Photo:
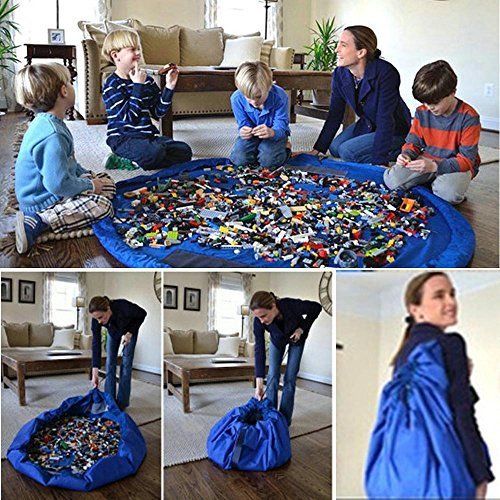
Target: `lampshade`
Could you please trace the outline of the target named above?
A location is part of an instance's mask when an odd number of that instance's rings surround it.
[[[80,296],[77,296],[73,298],[73,307],[81,308],[85,307],[85,298]]]
[[[241,305],[240,308],[240,315],[245,316],[249,316],[250,314],[250,309],[248,305]]]

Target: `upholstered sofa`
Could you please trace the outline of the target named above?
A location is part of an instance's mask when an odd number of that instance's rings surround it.
[[[81,47],[77,47],[77,101],[75,106],[78,112],[86,119],[88,124],[106,123],[106,114],[102,96],[102,86],[104,81],[116,68],[100,56],[102,43],[107,33],[120,28],[134,30],[139,34],[143,57],[143,62],[147,68],[156,69],[171,62],[184,67],[196,67],[219,66],[223,60],[227,40],[237,38],[232,35],[225,34],[222,28],[216,28],[196,30],[177,25],[166,28],[159,26],[144,25],[136,19],[99,23],[90,23],[82,21],[78,23],[83,35]],[[172,107],[173,116],[219,114],[231,113],[230,102],[230,92],[188,92],[176,94]],[[292,69],[294,50],[288,47],[273,47],[274,41],[266,40],[262,45],[260,59],[275,68]],[[251,36],[260,35],[252,32]]]

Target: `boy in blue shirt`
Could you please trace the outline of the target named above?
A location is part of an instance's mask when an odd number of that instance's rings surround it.
[[[238,90],[231,95],[231,104],[238,126],[239,134],[230,156],[231,161],[235,166],[260,165],[264,167],[278,167],[284,164],[290,155],[290,147],[288,139],[290,134],[288,96],[282,88],[274,84],[272,80],[272,73],[267,64],[260,62],[245,62],[238,67],[235,74],[235,83]]]
[[[117,30],[108,34],[103,42],[102,55],[116,66],[116,71],[106,79],[103,90],[103,97],[108,117],[107,143],[113,152],[121,158],[114,156],[109,157],[106,166],[110,168],[120,164],[120,159],[125,159],[124,166],[132,162],[147,170],[163,168],[179,163],[190,161],[192,157],[192,150],[186,143],[159,135],[159,130],[151,123],[151,118],[158,120],[167,113],[172,103],[173,94],[178,78],[178,70],[175,66],[166,73],[166,84],[162,93],[152,77],[139,67],[140,53],[140,42],[137,33],[129,30]]]
[[[27,252],[41,233],[49,229],[59,234],[89,226],[94,222],[114,213],[111,201],[116,192],[113,180],[103,173],[96,175],[80,166],[74,156],[74,147],[72,135],[63,121],[66,110],[75,104],[75,91],[72,85],[69,71],[59,63],[28,65],[16,75],[16,96],[19,103],[37,113],[24,136],[15,167],[15,191],[19,206],[16,221],[16,248],[20,254]]]

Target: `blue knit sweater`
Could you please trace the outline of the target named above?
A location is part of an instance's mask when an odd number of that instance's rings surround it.
[[[93,191],[93,184],[89,179],[80,177],[88,172],[77,163],[74,154],[74,147],[72,135],[63,121],[49,113],[38,113],[23,138],[15,168],[15,190],[20,208],[24,213],[35,213],[40,212],[66,197],[71,197],[86,191]]]

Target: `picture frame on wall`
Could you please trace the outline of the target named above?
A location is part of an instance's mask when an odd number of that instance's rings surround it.
[[[163,309],[178,309],[178,286],[172,285],[164,285],[163,290]]]
[[[13,301],[12,284],[12,279],[10,278],[1,278],[1,302],[11,302]]]
[[[48,43],[51,44],[60,45],[64,45],[65,43],[65,36],[64,29],[48,29]]]
[[[18,302],[21,303],[31,304],[35,304],[36,282],[27,280],[19,280],[18,287]]]
[[[193,311],[200,311],[201,299],[201,289],[184,287],[184,310]]]

